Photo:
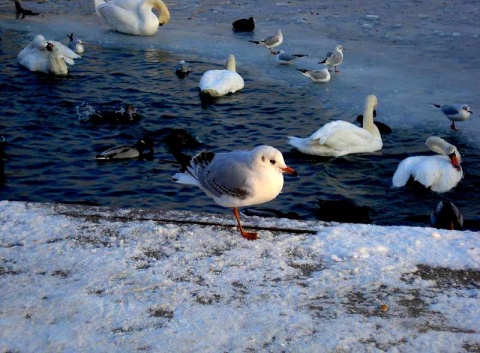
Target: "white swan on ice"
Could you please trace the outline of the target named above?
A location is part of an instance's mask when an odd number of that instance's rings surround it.
[[[94,0],[96,12],[99,17],[103,18],[108,25],[114,30],[123,33],[142,36],[150,36],[156,34],[158,27],[166,24],[170,19],[170,13],[166,5],[160,0]],[[156,9],[160,14],[159,18],[151,9]]]

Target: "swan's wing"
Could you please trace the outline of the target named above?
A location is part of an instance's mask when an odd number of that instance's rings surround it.
[[[108,5],[117,6],[126,10],[133,11],[137,11],[140,6],[146,0],[107,0]]]
[[[335,134],[341,134],[337,136],[341,139],[341,135],[346,134],[358,134],[361,136],[369,136],[364,133],[370,134],[365,130],[349,122],[338,120],[340,121],[335,121],[327,123],[318,130],[313,134],[311,135],[310,139],[314,140],[318,140],[320,144],[325,144],[328,139]]]
[[[77,54],[69,48],[61,43],[57,41],[49,41],[47,42],[51,43],[59,49],[58,52],[60,56],[64,58],[64,59],[68,64],[73,65],[74,63],[73,59],[79,59],[82,57],[81,56]]]
[[[104,19],[111,27],[120,32],[127,32],[131,31],[132,26],[138,23],[138,18],[135,14],[138,12],[136,8],[132,9],[126,8],[128,9],[109,3],[98,5],[97,9],[102,15]]]

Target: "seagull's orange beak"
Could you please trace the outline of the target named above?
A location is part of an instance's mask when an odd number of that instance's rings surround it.
[[[283,173],[287,173],[292,175],[294,176],[298,176],[298,174],[294,169],[287,166],[288,167],[282,168],[281,169]]]
[[[450,160],[452,165],[456,170],[461,171],[461,167],[458,158],[455,153],[453,153],[449,155]]]

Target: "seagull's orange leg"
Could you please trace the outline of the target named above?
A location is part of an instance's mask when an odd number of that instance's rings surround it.
[[[237,221],[242,237],[246,238],[248,240],[257,240],[258,238],[258,237],[257,233],[245,232],[242,226],[240,220],[238,208],[234,207],[233,210],[234,215]]]

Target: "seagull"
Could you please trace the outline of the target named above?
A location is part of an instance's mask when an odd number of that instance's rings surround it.
[[[262,40],[256,41],[249,40],[253,43],[262,45],[267,48],[272,52],[272,48],[279,46],[283,41],[283,35],[280,29],[279,31],[278,29],[277,34],[268,37]]]
[[[69,38],[69,42],[68,47],[77,54],[81,54],[84,53],[84,44],[82,40],[77,38],[75,40],[72,32],[69,36],[67,33],[67,37]]]
[[[434,106],[441,109],[441,110],[452,123],[450,126],[454,131],[459,131],[455,125],[455,121],[464,121],[468,119],[473,112],[472,112],[467,104],[448,105],[444,105],[434,104]]]
[[[305,76],[309,78],[314,82],[317,83],[321,83],[330,81],[331,76],[330,73],[327,68],[323,68],[322,70],[314,70],[300,69],[296,69],[299,71]]]
[[[281,191],[284,184],[283,173],[298,175],[295,170],[287,166],[280,151],[270,146],[261,145],[250,151],[239,150],[225,153],[218,153],[203,151],[191,159],[190,164],[183,168],[171,178],[176,183],[197,186],[221,206],[232,208],[242,237],[248,240],[258,240],[258,234],[244,231],[240,221],[238,208],[241,207],[262,204],[275,199]]]
[[[21,5],[19,1],[15,1],[16,13],[16,18],[19,19],[19,18],[24,20],[25,16],[29,15],[31,16],[38,15],[40,14],[27,9],[24,9]]]
[[[328,52],[325,59],[322,61],[318,63],[328,65],[329,69],[333,66],[335,70],[335,72],[340,72],[337,68],[337,66],[341,64],[343,60],[343,50],[344,50],[343,46],[339,45],[337,45],[334,50],[333,52]]]
[[[114,147],[102,152],[95,157],[96,160],[109,160],[138,158],[143,159],[152,159],[154,151],[154,147],[153,142],[148,136],[137,141],[137,143],[133,146],[124,146]],[[145,149],[149,149],[149,152],[145,153]]]
[[[177,75],[178,76],[182,78],[189,74],[191,71],[185,61],[186,60],[180,60],[177,64],[175,68],[175,72]]]
[[[434,211],[431,212],[431,225],[436,228],[442,229],[453,230],[461,230],[463,226],[463,216],[458,208],[451,202],[446,200],[443,200],[439,202]]]
[[[287,65],[295,61],[300,58],[301,58],[309,55],[305,54],[289,54],[282,50],[278,51],[271,51],[271,54],[276,55],[276,57],[280,64]]]
[[[237,20],[232,23],[232,30],[238,32],[252,32],[255,28],[255,19],[252,17],[247,18],[244,18]]]

